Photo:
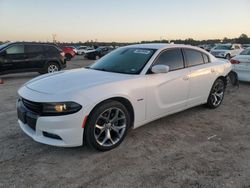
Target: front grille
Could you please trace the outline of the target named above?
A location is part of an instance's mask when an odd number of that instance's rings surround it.
[[[41,114],[42,110],[42,104],[40,103],[30,101],[22,98],[22,101],[25,107],[32,112],[36,113],[37,114]]]

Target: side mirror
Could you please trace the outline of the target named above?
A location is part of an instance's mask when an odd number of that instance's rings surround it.
[[[156,74],[163,73],[168,73],[169,71],[169,66],[160,64],[158,65],[154,65],[151,69],[152,72]]]

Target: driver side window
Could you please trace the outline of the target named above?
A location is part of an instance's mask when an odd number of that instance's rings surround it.
[[[24,45],[15,45],[10,47],[6,50],[6,54],[19,54],[24,53]]]
[[[184,68],[183,56],[182,55],[181,49],[168,49],[170,50],[163,51],[157,59],[155,63],[155,65],[156,65],[160,64],[169,66],[169,70],[171,71]]]

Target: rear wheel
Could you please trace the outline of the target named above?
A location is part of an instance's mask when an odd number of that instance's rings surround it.
[[[109,100],[96,107],[89,117],[87,124],[84,131],[84,138],[87,144],[97,150],[104,151],[110,150],[118,146],[122,142],[126,135],[131,122],[131,119],[127,110],[125,106],[119,102],[111,100]]]
[[[231,55],[229,54],[227,54],[225,58],[228,60],[230,60],[231,59]]]
[[[101,58],[99,57],[101,56],[97,55],[95,56],[95,60],[97,60]]]
[[[52,62],[49,62],[47,65],[47,73],[51,73],[58,72],[60,70],[60,66],[56,63]]]
[[[72,59],[72,55],[70,54],[65,54],[66,61],[70,61]]]
[[[225,87],[225,83],[222,79],[218,78],[220,79],[217,79],[214,83],[210,92],[210,94],[207,101],[207,106],[211,108],[216,108],[220,106],[222,102],[224,97]]]

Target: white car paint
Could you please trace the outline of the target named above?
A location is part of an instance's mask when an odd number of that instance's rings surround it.
[[[221,45],[223,44],[219,44],[219,45],[216,45],[215,47],[211,49],[210,53],[219,58],[226,58],[226,57],[229,53],[230,57],[233,57],[237,55],[244,50],[243,49],[241,46],[242,45],[236,44],[232,44],[232,49],[228,50],[216,49],[217,46]]]
[[[86,46],[80,46],[77,50],[77,54],[80,55],[86,54],[87,52],[92,51],[93,51],[93,48]]]
[[[88,69],[84,68],[43,75],[36,78],[28,82],[21,87],[18,92],[19,96],[28,100],[38,102],[52,102],[73,101],[82,105],[82,109],[76,113],[70,115],[58,116],[38,117],[35,132],[27,125],[18,120],[18,122],[23,131],[35,140],[39,142],[51,145],[68,147],[75,146],[79,146],[83,144],[83,136],[84,128],[82,127],[85,117],[87,117],[96,105],[105,100],[115,97],[121,97],[127,99],[132,104],[134,111],[134,121],[133,128],[136,128],[149,122],[164,116],[198,105],[206,103],[212,86],[214,82],[218,77],[227,75],[231,70],[231,64],[226,61],[217,59],[207,52],[199,48],[185,45],[163,44],[143,44],[139,45],[133,45],[128,47],[156,49],[157,50],[142,70],[140,74],[134,75],[107,72]],[[154,61],[161,52],[173,48],[185,48],[197,50],[208,55],[211,61],[210,63],[200,65],[160,74],[146,74]],[[57,140],[49,138],[43,136],[42,131],[46,131],[60,136],[63,140]]]
[[[247,48],[240,54],[234,57],[233,60],[236,60],[240,62],[239,64],[233,64],[233,69],[238,75],[238,79],[241,81],[246,81],[250,82],[250,47],[248,48]],[[243,53],[243,52],[247,52],[248,53]],[[244,54],[246,55],[243,55]]]

